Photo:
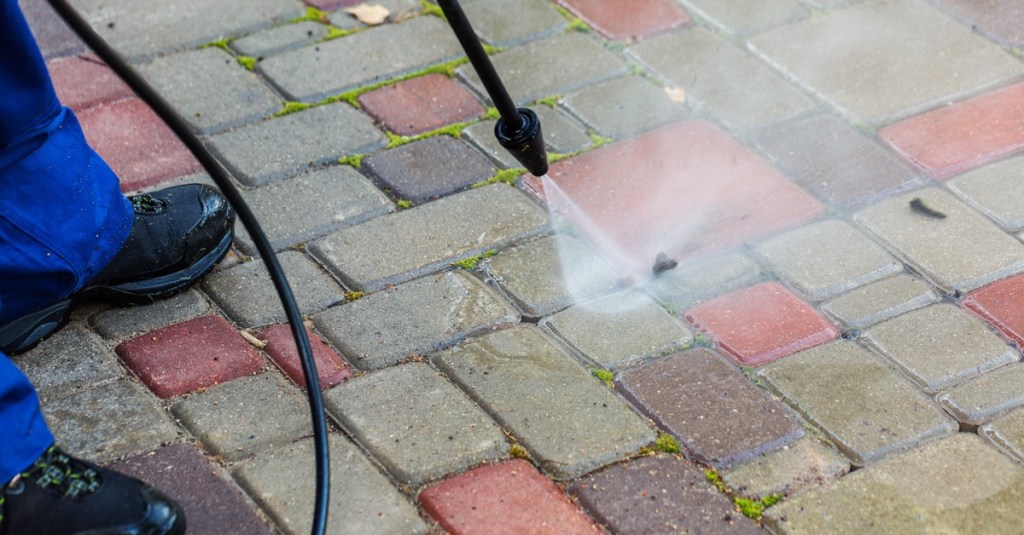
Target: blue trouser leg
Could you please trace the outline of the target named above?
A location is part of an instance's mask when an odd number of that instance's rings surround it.
[[[4,354],[0,352],[0,485],[4,484],[26,468],[46,450],[55,440],[43,420],[34,388],[27,378]]]

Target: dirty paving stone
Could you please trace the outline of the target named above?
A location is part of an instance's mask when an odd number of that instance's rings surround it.
[[[502,47],[520,44],[561,32],[569,22],[562,18],[549,2],[542,0],[467,0],[462,2],[464,11],[480,38],[490,45]],[[515,13],[515,24],[509,24],[509,13]]]
[[[672,0],[651,0],[644,2],[608,2],[601,0],[559,0],[560,3],[606,38],[621,41],[632,41],[652,36],[689,23],[691,18]]]
[[[668,271],[653,279],[644,286],[644,291],[672,310],[681,310],[718,295],[731,292],[760,282],[762,278],[761,268],[748,257],[741,253],[728,253],[726,254],[682,263],[675,269]]]
[[[994,326],[1007,338],[1017,345],[1018,349],[1024,348],[1024,297],[1024,275],[1019,275],[996,282],[969,295],[963,299],[963,306]]]
[[[106,309],[89,316],[88,325],[104,338],[111,340],[122,340],[132,336],[203,315],[209,313],[210,305],[197,290],[188,290],[176,296],[150,304]]]
[[[590,86],[565,98],[565,106],[568,111],[596,129],[600,134],[615,138],[625,138],[684,118],[688,114],[685,104],[671,100],[663,88],[640,76],[625,76]],[[621,98],[629,94],[629,98]]]
[[[775,494],[790,496],[815,488],[824,486],[845,475],[850,469],[850,462],[846,457],[815,438],[807,436],[801,440],[752,459],[742,464],[723,471],[721,475],[726,484],[740,495],[752,499],[758,499]]]
[[[863,329],[875,324],[931,304],[938,302],[940,297],[929,285],[920,278],[904,273],[857,288],[843,295],[822,303],[821,310],[845,329]]]
[[[1024,405],[1024,365],[1015,363],[981,375],[957,387],[945,391],[936,396],[936,401],[961,422],[970,426],[977,426],[1003,414]]]
[[[259,58],[272,55],[313,43],[327,36],[327,27],[317,22],[309,21],[303,21],[298,23],[285,25],[254,33],[231,41],[228,46],[242,55]]]
[[[392,133],[402,136],[411,136],[437,129],[446,125],[468,121],[478,118],[484,114],[484,108],[474,96],[456,82],[442,74],[429,74],[370,91],[361,95],[358,99],[361,109]]]
[[[289,324],[275,324],[258,331],[257,338],[264,340],[267,344],[264,350],[287,377],[302,388],[307,388],[296,344]],[[315,333],[307,329],[306,333],[309,340],[321,390],[330,388],[351,378],[354,374],[350,366],[325,342]]]
[[[951,191],[992,219],[1005,229],[1012,232],[1024,230],[1024,205],[1018,201],[1024,197],[1024,181],[1018,180],[1024,171],[1024,157],[1015,157],[985,166],[952,179],[947,183]]]
[[[376,179],[383,189],[391,191],[392,196],[418,204],[461,190],[491,177],[495,171],[489,160],[465,142],[446,135],[437,135],[374,154],[364,159],[362,169],[370,176]]]
[[[79,390],[115,380],[120,377],[122,373],[114,355],[92,334],[80,323],[74,322],[43,341],[37,346],[29,351],[11,358],[12,362],[29,378],[42,402],[67,396]]]

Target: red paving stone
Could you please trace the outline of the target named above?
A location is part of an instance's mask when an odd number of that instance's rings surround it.
[[[1024,348],[1024,275],[1018,275],[989,285],[967,296],[963,301],[964,306],[995,326],[1009,339],[1015,342],[1020,348]]]
[[[557,0],[561,4],[604,36],[616,40],[627,40],[638,37],[648,37],[688,23],[690,19],[672,0]]]
[[[52,61],[47,64],[57,95],[63,104],[79,112],[96,105],[134,96],[131,89],[106,65],[92,54],[85,54]]]
[[[898,122],[882,130],[879,135],[900,154],[936,179],[944,179],[982,165],[1024,148],[1024,83],[1010,86],[961,102]]]
[[[598,534],[603,533],[584,513],[575,506],[560,488],[524,460],[513,460],[496,464],[482,466],[425,489],[419,495],[420,502],[425,511],[450,534],[518,534],[522,533],[541,534]]]
[[[558,187],[551,191],[546,202],[557,211],[570,217],[603,252],[633,270],[648,272],[659,251],[679,259],[699,252],[726,248],[815,219],[823,214],[824,208],[819,202],[718,128],[706,122],[697,120],[675,124],[559,162],[551,166],[549,175]],[[526,190],[543,199],[544,191],[539,178],[529,176],[523,180]]]
[[[188,150],[150,108],[137,98],[133,97],[95,106],[82,112],[79,117],[88,142],[104,159],[120,178],[122,191],[132,191],[152,186],[163,181],[198,172],[202,168]]]
[[[220,316],[204,316],[150,332],[117,345],[116,352],[132,371],[159,397],[168,398],[211,386],[255,373],[262,368],[263,362],[257,352],[239,335],[234,327]]]
[[[389,130],[400,135],[414,135],[436,129],[449,124],[467,121],[482,116],[486,111],[473,95],[448,77],[440,74],[431,74],[377,89],[360,96],[358,100],[366,112]]]
[[[808,305],[777,282],[768,282],[727,294],[692,308],[684,316],[697,327],[711,335],[720,349],[743,365],[759,366],[791,354],[835,339],[840,331]]]
[[[289,324],[278,324],[266,328],[260,331],[260,337],[268,342],[264,349],[278,367],[294,382],[305,389],[306,384],[295,342]],[[326,389],[341,383],[352,377],[354,373],[338,354],[318,336],[307,330],[321,389]]]

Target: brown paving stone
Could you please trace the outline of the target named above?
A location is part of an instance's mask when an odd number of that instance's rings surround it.
[[[719,297],[690,309],[686,314],[686,318],[700,329],[709,333],[718,346],[741,364],[759,366],[788,355],[835,339],[839,334],[839,329],[777,282],[767,282]]]
[[[400,135],[414,135],[433,130],[446,125],[466,121],[480,117],[485,110],[472,94],[448,77],[440,74],[431,74],[380,88],[362,95],[358,99],[364,111],[393,133]]]
[[[495,169],[487,158],[464,141],[445,135],[438,135],[419,140],[371,155],[363,160],[363,171],[375,178],[384,190],[390,190],[395,197],[419,204],[458,191],[493,176]]]
[[[48,62],[48,67],[54,87],[62,104],[79,112],[95,105],[133,96],[132,91],[110,68],[91,53]]]
[[[607,38],[618,40],[627,40],[638,37],[647,37],[688,23],[691,19],[675,3],[668,0],[558,0],[559,4],[563,5]]]
[[[278,367],[294,382],[305,389],[306,384],[301,365],[297,348],[289,324],[278,324],[263,328],[258,336],[268,342],[264,349]],[[309,339],[321,389],[329,388],[345,381],[352,377],[354,373],[336,351],[312,331],[307,330],[307,335]]]
[[[975,31],[979,31],[1007,46],[1019,46],[1024,43],[1024,27],[1021,23],[1024,18],[1024,4],[1018,1],[996,0],[934,0],[935,4],[944,9],[952,15],[970,25]]]
[[[997,327],[1003,335],[1017,344],[1019,348],[1024,348],[1024,275],[1018,275],[997,282],[983,288],[967,296],[963,301],[964,306]]]
[[[262,368],[263,361],[251,346],[238,334],[233,326],[218,316],[204,316],[141,335],[117,346],[116,352],[132,371],[155,393],[162,398],[175,396],[252,374]]]
[[[502,463],[482,466],[427,488],[420,493],[419,500],[424,510],[448,532],[455,535],[475,533],[502,534],[516,534],[521,533],[562,535],[577,534],[598,534],[603,533],[585,514],[576,507],[558,486],[542,475],[530,464],[521,460],[513,460]]]

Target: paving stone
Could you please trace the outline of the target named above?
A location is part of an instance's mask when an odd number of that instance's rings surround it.
[[[878,199],[887,195],[919,186],[923,183],[915,171],[898,157],[867,138],[841,120],[829,115],[815,115],[811,117],[768,128],[752,135],[751,140],[765,153],[772,164],[783,170],[796,181],[832,204],[847,207]]]
[[[792,231],[759,244],[754,250],[759,257],[782,280],[808,299],[815,301],[823,300],[903,270],[903,265],[878,245],[854,227],[840,220],[827,220]]]
[[[449,78],[441,74],[429,74],[391,85],[382,87],[361,95],[358,100],[363,110],[393,133],[406,136],[427,132],[449,124],[463,122],[478,118],[486,111],[473,95]]]
[[[952,437],[934,442],[843,478],[835,484],[785,501],[766,512],[766,524],[776,533],[813,533],[830,532],[853,533],[878,532],[901,533],[964,532],[995,534],[1016,531],[1020,525],[1016,505],[1024,496],[1024,470],[985,444],[974,434],[958,434]]]
[[[1024,208],[1018,200],[1024,197],[1024,183],[1019,178],[1024,170],[1024,158],[1014,158],[989,165],[962,175],[948,182],[949,189],[995,221],[1005,229],[1014,232],[1024,230]]]
[[[278,299],[268,273],[262,261],[253,261],[209,275],[202,283],[203,290],[234,320],[243,327],[251,327],[286,321],[285,312]],[[304,313],[316,312],[345,300],[344,293],[334,280],[300,251],[286,251],[278,254],[278,259],[286,275],[300,310]]]
[[[891,453],[911,448],[919,443],[955,432],[957,425],[925,396],[866,350],[852,342],[838,341],[790,356],[759,371],[759,376],[768,381],[772,388],[807,418],[821,428],[852,461],[857,467],[870,464]]]
[[[425,354],[447,347],[469,337],[512,325],[519,320],[514,309],[478,280],[460,269],[429,276],[372,294],[341,306],[335,307],[313,317],[316,327],[359,369],[376,369],[394,364],[412,355]]]
[[[966,293],[989,283],[1024,271],[1024,244],[1005,234],[997,226],[946,192],[936,189],[925,189],[890,199],[854,214],[855,221],[876,235],[905,262],[924,275],[941,290],[947,293]],[[916,210],[913,205],[922,205],[928,210]],[[944,216],[928,215],[933,211]]]
[[[329,412],[351,436],[381,462],[398,482],[415,486],[470,468],[482,462],[495,461],[508,454],[508,446],[501,431],[487,415],[458,389],[425,363],[414,363],[385,369],[359,377],[326,393],[325,403]]]
[[[250,345],[239,336],[234,327],[218,316],[203,316],[138,336],[118,345],[115,352],[136,376],[161,398],[172,397],[255,373],[263,367],[263,361]]]
[[[648,68],[684,91],[691,106],[698,110],[705,109],[723,121],[731,128],[743,130],[768,125],[797,115],[812,108],[812,101],[761,62],[705,29],[698,28],[685,32],[665,35],[630,47],[628,53]]]
[[[276,372],[270,371],[256,376],[245,377],[195,394],[177,402],[170,408],[176,417],[215,454],[233,462],[263,451],[290,443],[312,433],[306,400],[295,387]]]
[[[537,115],[543,129],[543,135],[548,152],[567,154],[581,151],[594,145],[592,139],[584,132],[584,128],[574,120],[544,105],[538,105],[531,108]],[[463,136],[492,160],[504,168],[514,168],[522,165],[498,142],[494,132],[495,121],[480,121],[464,129]]]
[[[1024,310],[1020,307],[1024,299],[1024,276],[1016,276],[999,281],[971,294],[962,302],[964,306],[998,328],[1003,335],[1017,344],[1018,348],[1024,348]]]
[[[584,89],[570,96],[565,99],[567,109],[586,123],[592,125],[599,133],[616,138],[623,138],[679,120],[687,114],[685,104],[670,100],[664,89],[639,76],[626,76],[597,84]]]
[[[333,104],[309,109],[241,128],[210,138],[209,143],[212,149],[219,154],[237,179],[245,185],[257,187],[272,181],[298,174],[311,168],[336,161],[340,155],[364,153],[386,145],[386,137],[374,126],[369,118],[345,104]]]
[[[625,74],[628,68],[616,55],[608,50],[596,40],[579,32],[568,32],[508,50],[490,57],[497,72],[517,74],[503,79],[509,94],[521,105],[555,94],[566,93],[602,80]],[[461,78],[471,85],[481,96],[486,94],[477,75],[470,65],[464,65],[456,71]],[[550,74],[558,73],[557,77]]]
[[[50,429],[61,448],[72,455],[85,458],[95,462],[102,462],[152,449],[177,438],[179,432],[171,419],[143,387],[129,380],[119,380],[64,397],[56,398],[42,404],[42,410]]]
[[[48,3],[44,0],[18,0],[18,4],[25,18],[29,25],[44,58],[48,59],[68,56],[81,53],[86,50],[86,46],[63,21]]]
[[[84,54],[57,60],[47,63],[53,85],[59,99],[62,104],[80,112],[93,106],[133,96],[131,89],[104,63],[93,54]]]
[[[727,254],[685,262],[675,269],[663,273],[645,286],[644,290],[664,305],[674,310],[686,309],[708,298],[749,286],[761,280],[760,267],[746,256],[738,253]]]
[[[542,0],[468,0],[463,3],[463,9],[467,17],[472,23],[474,30],[481,39],[494,46],[510,46],[545,37],[561,31],[567,26],[567,22],[549,3]],[[515,14],[515,24],[509,24],[509,14]]]
[[[278,367],[295,383],[304,389],[307,385],[303,372],[297,347],[289,324],[276,324],[261,330],[258,335],[268,343],[264,349]],[[331,347],[313,332],[307,329],[307,333],[318,374],[320,389],[328,389],[349,379],[354,375],[353,371]]]
[[[750,48],[792,79],[857,121],[877,124],[904,117],[999,83],[1022,73],[1022,65],[1007,53],[919,0],[899,0],[883,2],[866,2],[764,33],[750,40]],[[884,81],[864,84],[865,80]],[[818,43],[809,48],[806,43]]]
[[[644,457],[609,467],[599,472],[583,477],[572,484],[568,490],[591,515],[612,533],[761,533],[754,522],[736,513],[732,501],[708,482],[700,468],[678,457],[659,455],[651,457]]]
[[[644,2],[610,2],[599,0],[559,0],[559,3],[586,22],[602,35],[610,39],[626,41],[658,34],[688,23],[690,19],[676,4],[669,0],[651,0]]]
[[[112,463],[107,467],[147,482],[173,498],[184,509],[189,530],[195,533],[226,533],[269,534],[270,531],[238,488],[220,474],[218,468],[209,461],[192,445],[180,443],[164,447]]]
[[[957,387],[943,392],[936,397],[937,401],[959,421],[970,426],[977,426],[1003,414],[1024,405],[1024,365],[1012,364],[979,376]]]
[[[400,22],[408,18],[418,15],[423,11],[424,7],[419,0],[378,0],[373,3],[382,6],[390,12],[386,20],[388,22]]]
[[[410,143],[369,156],[363,160],[363,169],[394,196],[420,204],[463,189],[493,176],[495,169],[485,157],[465,142],[446,135],[438,135]]]
[[[157,301],[152,304],[136,306],[112,308],[101,311],[89,317],[89,325],[103,337],[112,340],[122,340],[134,335],[154,330],[172,324],[197,317],[208,313],[211,307],[198,291],[189,290],[171,298]]]
[[[719,29],[731,35],[740,36],[754,34],[805,18],[810,12],[794,0],[771,0],[767,1],[751,0],[680,0],[687,8]]]
[[[940,297],[920,278],[905,274],[901,274],[859,288],[822,304],[820,309],[840,325],[850,329],[861,329],[939,301]]]
[[[342,229],[312,243],[308,249],[350,288],[370,292],[438,270],[452,262],[480,254],[493,248],[501,248],[544,231],[549,223],[546,214],[518,191],[503,184],[474,189],[417,207],[373,219],[358,225]]]
[[[754,500],[775,494],[787,496],[828,484],[846,474],[850,468],[850,463],[843,455],[814,438],[806,437],[801,440],[758,457],[726,471],[721,474],[727,485],[741,495]]]
[[[121,374],[116,360],[83,325],[75,322],[43,341],[33,349],[11,359],[31,381],[42,402],[66,396],[80,390],[117,379]]]
[[[1024,16],[1024,10],[1021,5],[1014,2],[1003,2],[996,0],[937,0],[936,5],[970,26],[973,30],[984,34],[1009,47],[1019,46],[1024,43],[1024,31],[1017,22]]]
[[[282,100],[262,83],[257,75],[248,71],[237,62],[233,57],[215,46],[159,58],[149,63],[137,66],[137,70],[198,134],[211,134],[258,119],[280,109]]]
[[[767,282],[724,295],[698,305],[686,312],[685,317],[699,329],[708,333],[719,348],[725,352],[741,365],[758,366],[774,361],[791,354],[835,339],[839,334],[839,330],[803,301],[777,282]]]
[[[303,21],[298,23],[285,25],[248,35],[230,42],[229,46],[240,54],[252,57],[265,57],[317,42],[328,35],[327,26],[314,21]]]
[[[524,326],[480,337],[468,343],[438,354],[433,359],[436,365],[462,388],[527,449],[545,471],[560,480],[570,479],[622,458],[654,440],[655,436],[644,420],[631,410],[609,389],[544,336],[537,327]]]
[[[334,11],[346,7],[351,7],[363,3],[363,0],[309,0],[304,3],[325,11]]]
[[[579,510],[558,486],[536,471],[534,467],[522,460],[512,460],[498,464],[485,465],[423,490],[418,497],[425,511],[447,532],[455,534],[484,533],[586,534],[603,533],[583,512]]]
[[[1019,461],[1024,461],[1024,409],[1019,409],[980,427],[978,433],[1007,454]]]
[[[462,54],[457,41],[451,37],[451,31],[439,17],[423,16],[398,24],[383,25],[330,41],[273,56],[259,63],[256,70],[266,75],[290,100],[313,102],[354,88],[406,74],[425,67],[453,59]],[[345,68],[324,68],[331,65]]]
[[[641,291],[631,290],[577,305],[554,315],[542,322],[545,327],[576,350],[605,369],[617,369],[634,365],[646,359],[663,355],[689,346],[693,341],[692,333],[662,307]]]
[[[361,22],[354,16],[343,10],[328,14],[327,21],[333,26],[339,29],[346,30],[366,28],[366,25]],[[361,0],[346,0],[354,6],[364,2]],[[311,4],[319,3],[320,0],[314,0]]]
[[[679,439],[680,443],[699,460],[719,468],[741,462],[799,439],[804,433],[801,424],[784,405],[743,377],[735,368],[708,349],[698,349],[657,360],[636,369],[622,372],[616,380],[616,389],[653,420]]]

